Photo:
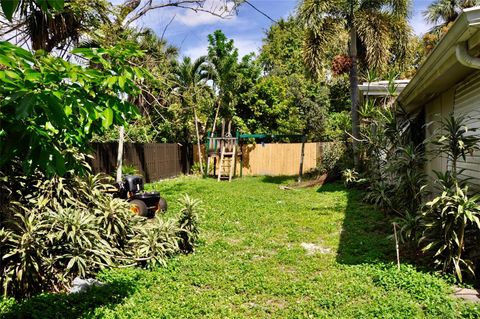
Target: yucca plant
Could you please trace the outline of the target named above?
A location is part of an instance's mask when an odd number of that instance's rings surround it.
[[[182,206],[180,213],[180,217],[178,223],[179,230],[178,235],[180,239],[179,245],[181,250],[184,252],[190,253],[193,252],[198,240],[199,232],[198,214],[204,209],[201,206],[201,201],[196,199],[190,198],[187,194],[180,198],[179,202]]]
[[[434,155],[441,154],[446,155],[451,166],[451,170],[452,178],[456,180],[458,175],[457,164],[460,159],[466,160],[467,154],[471,154],[476,151],[480,150],[479,141],[480,143],[480,138],[477,134],[473,134],[479,129],[471,126],[479,120],[464,114],[455,115],[451,112],[447,117],[443,118],[439,121],[439,128],[434,133],[430,142],[435,146]]]
[[[464,257],[465,235],[467,228],[474,228],[477,233],[480,229],[480,208],[479,204],[480,199],[480,195],[468,196],[468,186],[461,188],[457,185],[452,190],[444,191],[441,195],[436,197],[431,201],[426,204],[424,214],[423,212],[424,230],[423,235],[420,241],[424,244],[422,250],[429,253],[433,256],[435,264],[445,273],[450,272],[454,273],[461,282],[462,280],[462,273],[466,272],[474,276],[473,261]]]

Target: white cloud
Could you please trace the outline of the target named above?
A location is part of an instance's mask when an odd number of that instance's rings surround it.
[[[185,50],[183,54],[185,56],[191,57],[193,61],[199,57],[207,54],[207,46],[206,44],[204,45],[193,47],[190,48]]]
[[[257,54],[261,45],[261,40],[241,39],[234,39],[234,44],[237,49],[238,47],[239,57],[243,57],[243,56],[253,52]]]
[[[206,0],[202,6],[202,9],[210,12],[187,10],[182,12],[176,16],[175,21],[191,27],[194,26],[215,24],[221,22],[231,22],[236,20],[236,15],[231,14],[234,6],[233,2],[228,1],[224,0]],[[211,12],[215,14],[211,14]]]

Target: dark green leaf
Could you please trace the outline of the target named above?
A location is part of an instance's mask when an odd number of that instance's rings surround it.
[[[0,4],[3,12],[5,16],[10,22],[12,21],[13,15],[18,7],[19,3],[19,0],[0,0]]]

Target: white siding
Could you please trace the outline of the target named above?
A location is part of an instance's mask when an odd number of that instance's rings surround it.
[[[442,94],[428,102],[425,107],[425,122],[431,124],[426,127],[426,139],[431,138],[434,133],[439,129],[438,121],[453,111],[454,89],[451,89],[442,93]],[[447,157],[441,154],[439,155],[433,153],[434,147],[429,143],[427,143],[426,147],[428,158],[425,168],[431,182],[437,178],[433,171],[439,171],[444,172],[447,168]]]
[[[475,120],[470,120],[467,124],[469,128],[475,128],[479,131],[469,133],[472,134],[480,135],[480,72],[477,72],[459,84],[456,88],[454,104],[454,115],[466,115],[469,117],[475,118]],[[467,156],[466,161],[460,160],[457,168],[465,170],[461,176],[465,178],[471,178],[470,183],[480,186],[480,152],[475,152],[474,154]]]

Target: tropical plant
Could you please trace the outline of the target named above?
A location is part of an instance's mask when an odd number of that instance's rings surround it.
[[[74,277],[92,277],[102,268],[120,266],[125,267],[137,265],[151,267],[164,264],[169,256],[182,251],[187,252],[189,247],[193,249],[198,238],[197,217],[198,201],[191,199],[185,202],[192,204],[182,209],[180,218],[164,220],[160,217],[148,221],[131,213],[128,201],[115,198],[106,190],[112,188],[110,176],[90,175],[79,177],[70,172],[62,177],[48,178],[39,172],[31,176],[18,177],[14,180],[3,181],[2,189],[9,190],[8,205],[2,206],[0,225],[0,281],[4,295],[24,297],[46,290],[60,291],[68,288]]]
[[[29,43],[33,50],[43,50],[50,52],[56,49],[64,55],[65,51],[76,45],[81,37],[95,30],[103,23],[109,23],[109,18],[112,14],[112,7],[110,3],[104,0],[77,0],[23,1],[17,1],[6,1],[13,4],[18,3],[19,5],[16,13],[0,34],[7,37],[19,44]]]
[[[127,45],[105,49],[75,49],[74,53],[84,58],[86,62],[97,67],[89,68],[41,53],[34,54],[7,42],[0,42],[1,65],[8,68],[0,71],[0,93],[2,112],[0,119],[0,170],[4,169],[13,159],[21,158],[26,174],[37,168],[50,175],[62,175],[71,168],[80,168],[75,157],[78,152],[85,152],[88,148],[88,142],[94,132],[100,133],[116,124],[120,125],[127,119],[134,117],[137,112],[135,107],[118,96],[126,93],[134,96],[138,89],[134,80],[147,74],[142,70],[127,63],[128,59],[142,54],[134,45]]]
[[[435,25],[430,32],[436,33],[440,29],[447,26],[451,23],[455,21],[458,16],[462,13],[464,9],[476,6],[480,3],[476,0],[456,0],[452,1],[442,0],[436,0],[429,4],[427,8],[423,13],[426,21],[431,24],[435,24]]]
[[[203,210],[200,200],[193,199],[188,196],[189,195],[185,195],[178,200],[181,206],[180,212],[180,216],[178,222],[178,227],[179,246],[182,251],[188,253],[192,253],[198,240],[199,232],[199,227],[198,223],[199,215]]]
[[[446,155],[451,167],[452,178],[456,181],[459,173],[457,166],[459,160],[466,161],[467,155],[479,150],[480,137],[475,132],[479,130],[472,126],[478,119],[470,117],[464,114],[456,114],[450,113],[447,117],[441,118],[438,122],[438,128],[435,130],[430,142],[435,148],[433,152],[435,155],[442,154]]]
[[[393,3],[388,1],[379,1],[375,2],[356,0],[343,0],[329,1],[303,0],[300,4],[298,11],[299,18],[306,30],[306,34],[304,46],[304,59],[312,74],[319,76],[324,66],[323,59],[326,49],[332,41],[337,42],[341,34],[348,34],[348,54],[351,61],[350,78],[352,129],[355,166],[358,167],[359,163],[358,141],[360,137],[358,107],[359,103],[358,82],[358,51],[362,62],[367,68],[383,69],[391,60],[392,55],[399,59],[403,58],[410,31],[407,20],[410,3],[408,0],[397,1]],[[345,54],[346,44],[341,53]]]
[[[176,86],[182,102],[182,105],[186,112],[193,109],[193,114],[199,159],[199,165],[202,175],[204,174],[202,161],[203,159],[201,145],[201,140],[199,126],[199,118],[197,112],[197,105],[200,99],[197,97],[200,95],[206,95],[211,94],[210,89],[205,83],[209,79],[209,75],[207,67],[207,59],[204,55],[192,62],[189,57],[184,57],[183,61],[177,65],[174,71]],[[189,137],[188,130],[187,130],[187,141]],[[184,122],[188,123],[188,119]]]
[[[474,276],[474,262],[465,256],[465,251],[466,233],[470,228],[477,234],[480,230],[480,208],[479,203],[480,199],[480,195],[469,196],[468,187],[461,188],[457,185],[452,189],[444,192],[430,201],[426,203],[424,212],[422,216],[424,227],[423,235],[419,242],[423,245],[422,250],[432,256],[435,265],[441,269],[444,273],[453,273],[462,282],[464,272]]]
[[[208,60],[210,64],[208,71],[210,77],[213,81],[214,85],[214,89],[217,93],[216,102],[216,108],[212,128],[212,135],[215,131],[216,123],[219,115],[227,119],[232,119],[234,114],[234,110],[236,99],[235,89],[237,84],[236,77],[236,73],[238,62],[238,49],[235,48],[233,40],[227,38],[221,30],[217,30],[212,34],[208,35]]]
[[[156,218],[151,222],[138,225],[135,232],[135,236],[129,242],[131,249],[130,253],[133,259],[137,264],[150,268],[161,265],[165,265],[168,257],[179,251],[179,238],[177,237],[178,229],[177,223],[173,220],[163,220],[160,218]]]

